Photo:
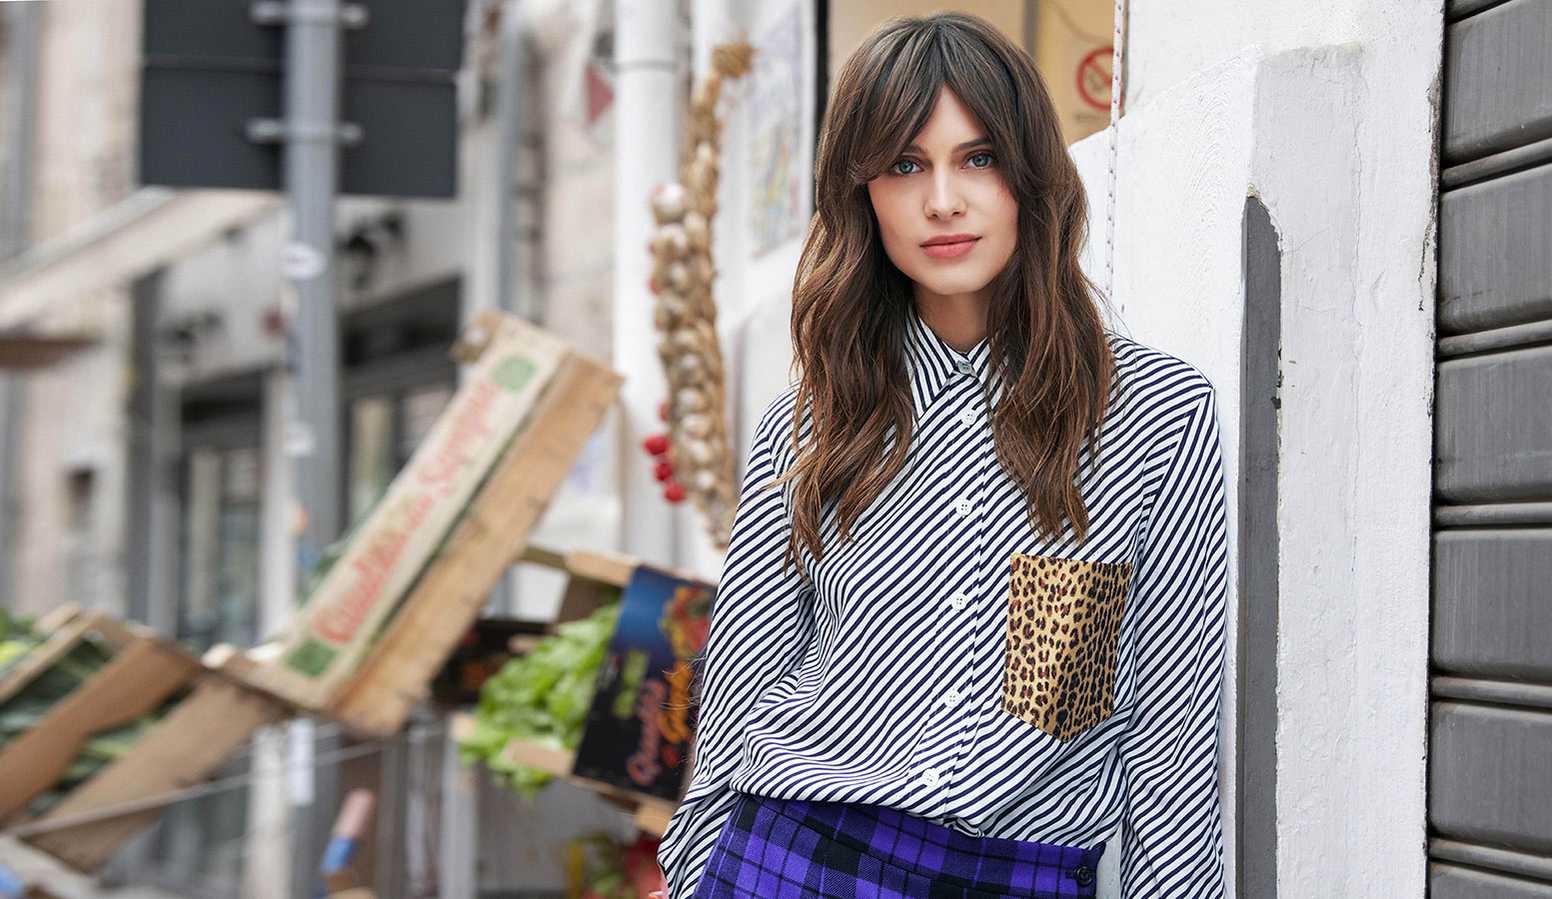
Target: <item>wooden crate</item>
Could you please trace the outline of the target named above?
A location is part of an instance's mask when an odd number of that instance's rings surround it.
[[[111,628],[111,620],[102,615],[83,615],[76,604],[65,604],[50,611],[38,619],[32,628],[36,633],[45,637],[44,642],[19,659],[0,679],[0,704],[7,701],[76,646],[98,620],[108,620]],[[112,644],[119,631],[100,636]]]
[[[156,708],[200,670],[199,660],[143,626],[121,622],[100,611],[80,611],[72,607],[46,617],[35,628],[46,637],[44,643],[21,660],[0,689],[0,703],[12,700],[84,641],[92,639],[103,645],[110,659],[107,665],[54,705],[38,725],[0,748],[0,770],[7,774],[0,782],[0,824],[19,818],[28,802],[58,781],[74,759],[76,750],[92,735],[126,723]]]
[[[537,564],[567,572],[568,578],[553,624],[583,619],[608,603],[618,601],[640,559],[629,555],[607,551],[580,549],[563,553],[537,546],[527,546],[517,561]],[[502,752],[506,758],[547,772],[568,782],[591,790],[631,813],[638,829],[661,836],[676,805],[657,797],[627,789],[573,773],[575,752],[525,740],[511,740]],[[449,721],[455,741],[462,739],[473,725],[473,715],[456,712]],[[668,566],[654,566],[688,579],[694,575]]]
[[[570,348],[560,353],[548,382],[538,395],[522,426],[467,504],[438,553],[424,567],[354,671],[333,690],[291,690],[296,678],[275,678],[285,647],[267,646],[245,652],[230,646],[215,647],[206,657],[206,663],[295,704],[332,717],[357,736],[379,737],[398,732],[414,706],[428,696],[432,680],[486,603],[490,593],[514,559],[524,551],[530,533],[586,443],[612,406],[623,377]],[[503,328],[532,328],[508,315],[482,318],[476,326],[486,333],[500,334]]]
[[[276,701],[205,669],[195,655],[140,624],[118,621],[103,613],[70,609],[39,621],[39,630],[52,629],[45,643],[32,651],[1,687],[0,701],[12,698],[87,635],[94,635],[113,649],[107,665],[54,705],[38,724],[0,749],[0,821],[19,832],[27,842],[79,870],[90,872],[105,863],[124,842],[154,822],[162,809],[156,805],[132,813],[92,818],[94,812],[140,801],[201,782],[260,726],[281,719],[287,710]],[[156,709],[181,691],[188,693],[124,754],[69,791],[65,798],[39,817],[25,811],[32,799],[57,785],[88,740]]]
[[[675,808],[674,804],[656,797],[636,792],[572,773],[574,752],[531,741],[515,739],[510,741],[502,751],[505,760],[536,768],[575,785],[591,790],[630,813],[637,827],[651,834],[661,836]],[[455,742],[464,738],[474,726],[473,714],[459,712],[450,717],[450,730]]]

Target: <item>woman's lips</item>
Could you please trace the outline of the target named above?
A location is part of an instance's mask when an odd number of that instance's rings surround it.
[[[978,242],[980,238],[972,238],[949,243],[927,244],[922,246],[923,251],[931,257],[944,259],[949,258],[956,258],[964,255],[971,251]]]

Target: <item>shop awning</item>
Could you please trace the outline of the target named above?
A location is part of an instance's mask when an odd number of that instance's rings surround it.
[[[188,255],[232,228],[242,227],[278,206],[280,195],[261,191],[227,190],[177,190],[149,186],[139,190],[73,232],[31,248],[0,266],[0,336],[24,330],[57,304],[72,303],[102,290],[122,285]],[[18,352],[26,353],[45,349],[32,338],[22,337]]]

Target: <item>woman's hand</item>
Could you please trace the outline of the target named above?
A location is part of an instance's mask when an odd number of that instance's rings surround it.
[[[656,890],[648,892],[648,899],[668,899],[667,889],[663,890]]]

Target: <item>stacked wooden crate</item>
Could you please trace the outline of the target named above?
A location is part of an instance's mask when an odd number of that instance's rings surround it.
[[[502,575],[527,546],[529,534],[614,402],[623,377],[514,315],[487,313],[470,325],[454,352],[473,365],[448,408],[322,580],[280,640],[249,650],[222,644],[205,655],[208,665],[298,706],[334,718],[355,735],[379,738],[399,731],[414,706],[429,695],[431,682],[480,612]]]
[[[151,825],[176,791],[202,782],[261,726],[304,712],[333,718],[359,737],[384,737],[398,732],[509,567],[520,558],[554,563],[561,557],[528,546],[528,536],[613,404],[623,377],[514,315],[483,313],[466,329],[453,353],[470,366],[448,407],[377,505],[343,543],[343,550],[278,639],[252,649],[218,644],[199,658],[146,628],[75,608],[57,610],[36,625],[48,637],[0,678],[0,706],[89,639],[111,656],[106,665],[26,731],[0,748],[0,824],[33,846],[85,873],[101,867],[127,839]],[[151,713],[161,714],[129,751],[40,812],[37,798],[66,781],[72,763],[88,740]],[[602,602],[584,577],[569,587],[561,614],[581,616]],[[576,563],[616,570],[619,564],[595,558]]]
[[[49,707],[43,717],[0,749],[0,823],[22,832],[26,841],[84,872],[101,867],[125,841],[152,824],[162,809],[159,803],[123,814],[115,813],[202,781],[260,727],[285,717],[285,705],[202,665],[199,657],[142,626],[117,620],[105,613],[64,606],[37,622],[36,629],[46,639],[9,669],[0,684],[0,711],[19,700],[85,641],[93,641],[107,657],[106,664]],[[150,714],[159,716],[122,754],[77,784],[69,774],[90,740]],[[63,794],[39,808],[51,792]]]

